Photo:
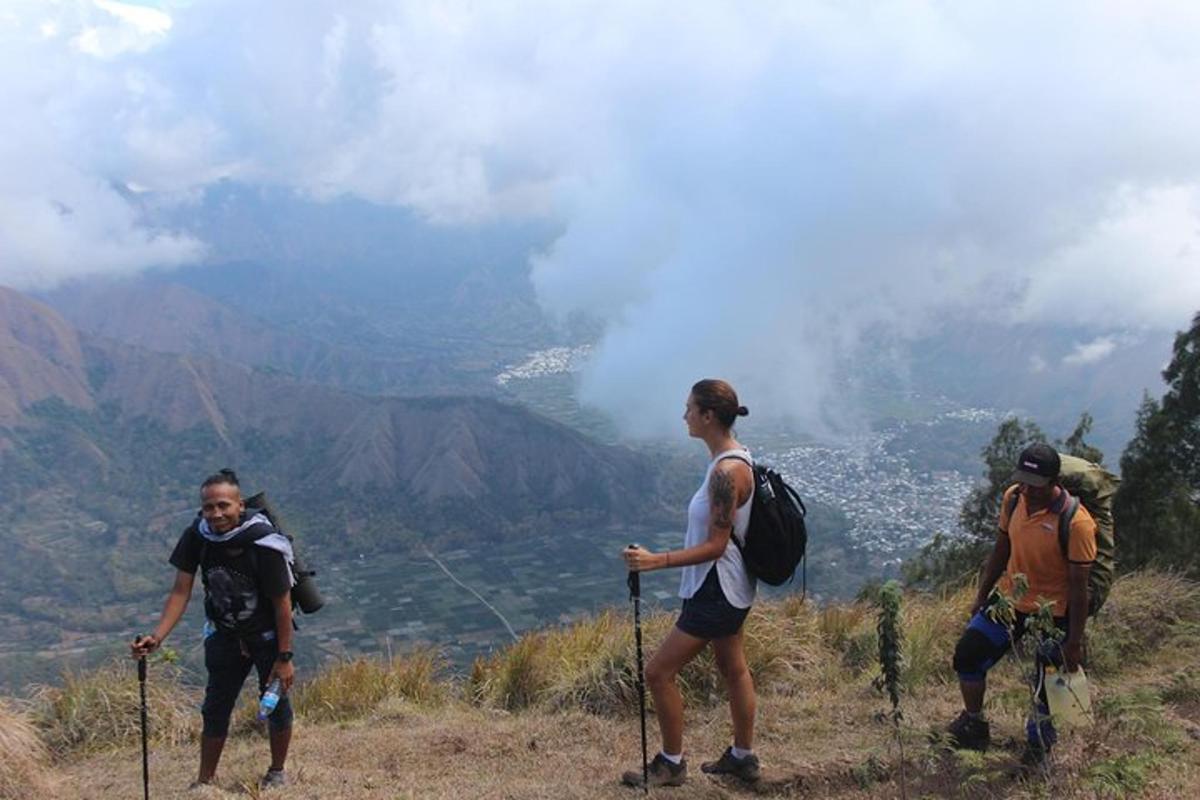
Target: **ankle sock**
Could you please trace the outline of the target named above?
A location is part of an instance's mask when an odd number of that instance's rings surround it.
[[[986,721],[985,715],[982,711],[978,712],[971,712],[967,711],[966,714],[968,719],[980,721]]]
[[[676,766],[680,765],[682,761],[682,754],[669,754],[664,751],[660,751],[660,755],[671,763]]]
[[[742,749],[731,745],[730,750],[733,757],[739,760],[743,760],[754,753],[752,749]]]

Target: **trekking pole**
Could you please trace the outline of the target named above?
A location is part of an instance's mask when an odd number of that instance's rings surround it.
[[[149,800],[148,736],[148,718],[146,694],[147,663],[145,656],[138,658],[138,676],[140,692],[140,710],[142,753],[142,767],[144,794],[144,800]]]
[[[648,768],[645,691],[643,660],[642,633],[640,617],[640,573],[636,571],[629,571],[627,581],[633,603],[637,666],[637,678],[639,695],[643,783],[644,793],[648,796]],[[630,544],[631,549],[639,546],[636,544]]]

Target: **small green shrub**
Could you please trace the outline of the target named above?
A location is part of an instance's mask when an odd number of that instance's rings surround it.
[[[957,750],[950,747],[949,756],[953,761],[962,798],[979,795],[988,796],[990,788],[1003,782],[1011,769],[1011,756],[1001,751],[980,752],[969,750]]]
[[[1142,746],[1170,752],[1177,750],[1184,744],[1181,732],[1166,718],[1160,693],[1150,687],[1142,687],[1127,693],[1109,695],[1099,698],[1094,707],[1095,717],[1112,730],[1136,741]]]
[[[1171,683],[1161,691],[1160,695],[1162,700],[1167,703],[1177,704],[1190,703],[1200,703],[1200,671],[1190,669],[1179,672],[1172,676]]]
[[[881,782],[888,780],[889,776],[887,766],[884,760],[872,752],[864,760],[851,767],[850,776],[859,789],[866,790]]]
[[[1151,752],[1140,754],[1124,754],[1095,763],[1088,767],[1084,777],[1087,785],[1098,798],[1126,798],[1139,796],[1147,784],[1151,775],[1162,763],[1162,759]]]

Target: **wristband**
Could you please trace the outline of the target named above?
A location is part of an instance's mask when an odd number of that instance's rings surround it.
[[[280,651],[277,655],[276,659],[278,662],[285,663],[291,662],[295,654],[291,651]]]

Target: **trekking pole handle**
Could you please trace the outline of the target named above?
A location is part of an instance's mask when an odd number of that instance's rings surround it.
[[[640,572],[632,570],[628,572],[627,584],[629,588],[631,598],[640,598]],[[639,548],[640,544],[632,543],[627,546],[627,549]]]

